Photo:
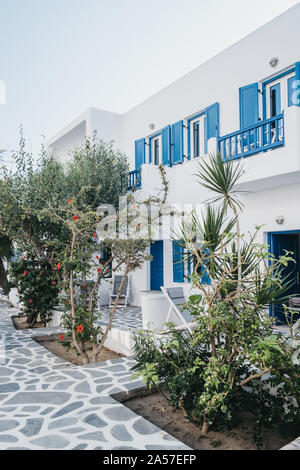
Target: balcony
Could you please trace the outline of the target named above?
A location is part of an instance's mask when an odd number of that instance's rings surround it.
[[[249,156],[272,149],[284,146],[285,144],[284,127],[284,113],[267,120],[258,123],[250,127],[227,135],[219,138],[218,141],[219,150],[224,161],[236,159]]]
[[[132,190],[136,188],[140,188],[141,186],[141,169],[137,170],[136,170],[129,172],[128,178],[128,182],[127,189],[128,191]]]

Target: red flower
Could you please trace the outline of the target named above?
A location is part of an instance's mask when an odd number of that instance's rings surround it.
[[[80,333],[82,333],[84,328],[82,327],[84,326],[80,325],[77,327],[77,332]]]
[[[70,197],[68,200],[68,204],[71,204],[72,203],[72,199]]]
[[[56,281],[52,281],[52,285],[55,286],[57,284]]]
[[[70,312],[69,316],[72,317],[72,314]]]
[[[99,268],[97,269],[98,273],[101,273],[103,271],[101,270],[103,269]]]
[[[93,238],[97,238],[97,233],[95,231],[93,234]]]
[[[63,341],[64,337],[61,333],[60,337],[60,341]]]
[[[61,265],[60,261],[57,265],[57,270],[60,270],[61,266]]]
[[[29,272],[25,270],[24,273],[24,275],[27,275]]]
[[[99,260],[99,256],[96,256],[96,259]]]
[[[32,304],[33,302],[32,298],[31,300],[30,298],[29,303]]]
[[[79,220],[78,219],[78,216],[74,216],[73,219],[75,221]]]
[[[82,286],[85,291],[86,289],[86,284],[82,284],[84,285]]]

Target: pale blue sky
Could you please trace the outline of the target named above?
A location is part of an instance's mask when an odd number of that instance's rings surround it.
[[[0,80],[5,80],[7,92],[6,105],[0,105],[0,148],[12,149],[18,143],[18,126],[22,122],[29,147],[37,151],[43,135],[48,139],[87,108],[93,106],[117,112],[125,112],[225,48],[299,2],[291,0],[83,0],[0,0]]]

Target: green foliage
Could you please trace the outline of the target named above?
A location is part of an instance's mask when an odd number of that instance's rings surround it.
[[[29,255],[11,264],[10,272],[12,280],[16,285],[18,289],[19,302],[21,303],[23,313],[26,315],[28,324],[32,326],[38,322],[46,324],[52,317],[51,309],[58,301],[59,290],[56,276],[51,267],[45,260],[34,255]]]
[[[215,192],[216,196],[203,214],[201,219],[194,213],[182,225],[179,237],[195,267],[190,280],[199,293],[191,296],[183,309],[188,309],[196,321],[192,335],[186,331],[177,331],[172,325],[168,334],[158,338],[151,332],[141,332],[136,335],[134,357],[137,363],[133,368],[134,374],[140,374],[148,387],[156,386],[166,397],[170,405],[183,409],[188,419],[200,425],[204,434],[210,426],[223,429],[234,425],[240,411],[250,411],[254,416],[255,426],[253,432],[256,443],[260,447],[263,427],[285,422],[300,422],[300,364],[295,359],[299,349],[299,330],[295,337],[285,338],[273,329],[273,319],[268,316],[269,304],[285,302],[291,281],[282,275],[283,267],[293,260],[291,253],[286,253],[278,259],[268,252],[266,246],[256,242],[259,226],[254,233],[246,236],[240,234],[238,208],[243,207],[235,186],[242,174],[241,166],[228,162],[224,164],[218,156],[201,165],[200,180],[203,186]],[[210,283],[202,283],[203,268],[210,279]],[[234,212],[234,219],[227,219],[228,207]]]
[[[12,257],[14,253],[12,243],[10,239],[6,236],[5,235],[0,233],[0,258],[8,260]]]
[[[14,173],[2,167],[0,185],[0,226],[1,232],[9,237],[21,253],[34,249],[39,256],[44,256],[53,267],[57,264],[61,249],[68,238],[68,231],[60,221],[51,219],[49,209],[53,209],[60,215],[60,206],[64,208],[68,199],[72,198],[76,199],[76,205],[79,210],[87,209],[94,212],[100,204],[111,204],[116,206],[120,194],[123,194],[126,188],[122,182],[127,181],[128,167],[126,156],[113,147],[112,143],[97,141],[95,136],[75,151],[74,158],[66,167],[57,161],[42,148],[41,154],[35,159],[32,154],[26,151],[25,140],[21,129],[19,150],[13,156],[16,168]]]
[[[217,155],[212,154],[207,162],[206,160],[199,164],[199,172],[195,175],[199,180],[200,184],[205,188],[216,194],[216,196],[212,198],[212,202],[225,202],[225,210],[227,205],[232,208],[236,206],[241,209],[242,205],[238,197],[240,191],[235,188],[237,184],[244,173],[243,169],[240,162],[236,163],[228,162],[224,165],[221,154],[217,152]]]

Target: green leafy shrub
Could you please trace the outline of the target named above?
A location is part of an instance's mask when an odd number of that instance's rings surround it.
[[[12,281],[16,284],[18,291],[19,301],[22,305],[22,312],[26,315],[28,324],[32,326],[38,322],[46,324],[52,317],[51,311],[53,307],[58,301],[59,290],[58,285],[57,278],[51,266],[43,258],[39,258],[33,255],[29,255],[13,263],[10,270]]]
[[[256,242],[257,227],[254,235],[243,236],[240,232],[239,215],[242,205],[238,198],[235,185],[242,173],[238,164],[230,162],[224,164],[219,156],[212,157],[209,162],[201,165],[199,175],[202,185],[215,193],[211,203],[201,217],[195,213],[185,220],[176,238],[185,249],[186,255],[182,261],[187,261],[194,266],[190,281],[200,294],[191,296],[183,307],[189,311],[194,319],[194,328],[191,333],[177,330],[169,323],[169,333],[158,337],[151,332],[141,332],[136,335],[134,356],[136,363],[133,369],[134,373],[141,376],[148,387],[155,386],[166,398],[171,406],[182,409],[188,419],[202,427],[203,434],[207,433],[210,426],[222,429],[232,427],[236,422],[240,412],[251,412],[254,423],[253,435],[257,446],[261,445],[263,428],[284,422],[300,422],[300,363],[295,359],[299,351],[299,329],[291,329],[289,338],[273,330],[274,320],[268,316],[269,305],[288,301],[285,295],[293,281],[282,274],[284,266],[293,261],[292,253],[286,253],[278,259],[268,252],[268,247]]]

